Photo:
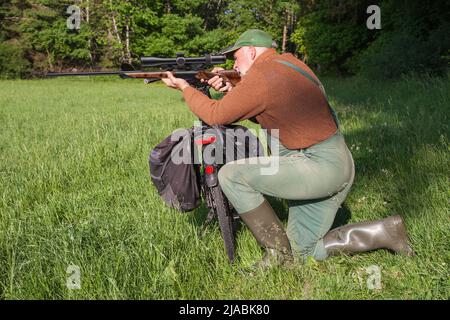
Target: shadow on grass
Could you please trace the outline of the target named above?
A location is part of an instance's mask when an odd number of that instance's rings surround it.
[[[281,221],[286,222],[288,221],[289,209],[286,200],[271,197],[267,197],[269,202],[279,217]],[[351,218],[352,214],[348,206],[344,202],[340,208],[339,208],[337,212],[331,229],[347,224]]]
[[[208,227],[212,224],[218,226],[218,222],[216,217],[207,227],[206,223],[205,225],[209,210],[203,202],[202,205],[189,215],[189,222],[198,228],[200,234]],[[288,208],[285,200],[266,196],[267,199],[282,222],[287,222],[288,218]],[[345,203],[338,209],[331,229],[347,224],[351,217],[351,211]],[[243,223],[236,223],[236,237],[238,241],[240,231],[243,229]]]
[[[204,201],[199,208],[198,208],[189,215],[189,222],[198,228],[198,233],[201,234],[206,231],[206,229],[211,227],[216,225],[218,229],[219,227],[218,220],[219,219],[215,218],[208,224],[206,224],[207,217],[209,212],[209,208],[205,206],[207,205],[205,205]],[[238,238],[240,231],[241,233],[242,222],[241,224],[239,219],[236,224],[236,238]]]

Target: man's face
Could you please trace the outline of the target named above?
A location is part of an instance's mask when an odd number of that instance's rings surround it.
[[[244,46],[237,50],[234,54],[234,60],[235,60],[234,64],[233,69],[237,71],[241,74],[241,76],[245,75],[255,60],[256,58],[256,51],[254,47],[248,46]]]

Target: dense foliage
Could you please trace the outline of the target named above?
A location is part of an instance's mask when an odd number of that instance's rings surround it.
[[[52,70],[56,71],[72,68],[83,69],[96,67],[116,68],[123,62],[136,63],[142,55],[171,56],[180,51],[193,55],[215,52],[233,43],[239,34],[249,28],[261,28],[271,33],[277,41],[279,50],[292,52],[320,71],[343,74],[360,73],[377,77],[395,77],[403,73],[422,72],[445,74],[449,59],[450,8],[447,0],[437,0],[430,3],[417,0],[383,0],[379,1],[357,0],[298,0],[99,0],[11,0],[2,2],[0,9],[0,77],[25,77],[37,72]],[[382,30],[369,30],[365,25],[370,15],[366,11],[367,7],[375,3],[381,7]],[[72,4],[81,8],[80,30],[70,30],[67,26],[67,9]]]

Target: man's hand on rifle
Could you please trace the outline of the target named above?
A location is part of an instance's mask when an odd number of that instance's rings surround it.
[[[215,76],[208,80],[208,84],[215,90],[221,92],[226,92],[231,91],[232,87],[232,85],[230,82],[226,82],[224,86],[224,79],[218,76]],[[224,69],[219,67],[215,67],[211,72],[215,73],[219,71],[226,70]],[[204,79],[200,81],[204,82]]]
[[[175,78],[171,71],[167,71],[167,78],[162,78],[162,81],[169,87],[181,90],[182,92],[185,88],[189,87],[189,83],[185,80],[181,78]]]
[[[189,87],[189,83],[185,80],[181,78],[176,78],[171,71],[166,71],[167,78],[162,78],[162,81],[169,87],[181,90],[182,92],[185,88]],[[221,77],[217,75],[208,80],[208,85],[217,91],[222,92],[228,92],[232,90],[232,85],[230,82],[226,81]],[[223,68],[215,68],[210,72],[215,73],[225,69]],[[201,79],[201,82],[205,82],[207,80]]]

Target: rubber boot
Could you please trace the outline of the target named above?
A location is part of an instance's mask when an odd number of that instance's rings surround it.
[[[241,218],[248,227],[257,241],[259,245],[266,249],[262,260],[253,265],[254,269],[266,268],[278,265],[289,264],[293,262],[292,254],[289,240],[285,232],[281,222],[268,202],[265,199],[262,204],[253,210],[240,214]]]
[[[410,256],[415,255],[408,243],[408,239],[405,227],[402,218],[397,215],[380,220],[347,225],[331,230],[324,236],[323,240],[325,248],[329,256],[333,256],[342,253],[351,254],[379,249],[388,249],[392,251]]]

